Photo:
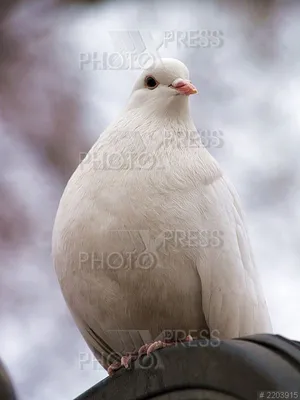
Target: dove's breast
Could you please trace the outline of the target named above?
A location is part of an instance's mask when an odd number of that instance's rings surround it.
[[[147,169],[100,170],[89,164],[81,165],[71,178],[60,203],[53,234],[53,253],[55,265],[64,296],[77,323],[88,344],[99,358],[104,354],[103,365],[107,365],[107,354],[112,351],[127,352],[137,348],[146,341],[153,340],[164,330],[205,333],[209,330],[222,327],[221,337],[227,337],[239,331],[240,327],[247,324],[237,317],[234,328],[227,328],[227,321],[222,321],[222,301],[230,296],[238,300],[242,295],[238,287],[240,281],[247,285],[249,275],[253,279],[252,262],[248,260],[244,266],[238,249],[231,252],[230,245],[236,246],[235,211],[234,197],[227,185],[217,164],[204,149],[201,157],[181,152],[166,160],[160,159],[160,168]],[[256,303],[257,295],[255,287],[248,302],[243,300],[244,308],[252,315],[252,303]],[[228,270],[238,278],[232,277],[225,273],[212,281],[219,268],[226,270],[226,263],[230,263]],[[227,307],[235,307],[234,302],[228,302]],[[230,311],[225,309],[226,319]]]

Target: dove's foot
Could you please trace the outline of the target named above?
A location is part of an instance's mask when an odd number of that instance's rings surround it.
[[[138,353],[132,353],[134,354],[129,354],[125,356],[122,356],[121,361],[121,365],[125,367],[127,369],[129,369],[131,365],[131,363],[135,361],[138,357]]]
[[[116,371],[123,367],[126,369],[128,369],[130,368],[132,363],[138,358],[138,353],[132,353],[121,357],[121,362],[115,362],[111,364],[108,368],[107,373],[108,371],[109,376],[113,376]]]
[[[132,363],[142,355],[148,355],[156,350],[167,347],[174,346],[179,343],[188,342],[192,341],[194,339],[189,334],[185,339],[176,341],[156,341],[142,346],[137,353],[131,353],[121,357],[121,362],[115,362],[109,366],[107,371],[110,377],[118,370],[123,367],[126,369],[130,369]]]
[[[188,335],[185,339],[177,341],[166,342],[164,341],[156,341],[152,343],[143,345],[139,350],[138,355],[139,353],[139,356],[146,354],[148,355],[154,351],[163,348],[173,346],[175,346],[177,343],[188,342],[192,341],[193,339],[191,335]]]
[[[119,362],[115,362],[113,363],[108,367],[107,371],[109,375],[110,376],[111,376],[118,370],[122,367],[122,364]]]

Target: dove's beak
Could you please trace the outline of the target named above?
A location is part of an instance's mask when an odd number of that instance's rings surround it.
[[[186,95],[197,94],[198,92],[195,86],[188,80],[185,80],[180,78],[175,80],[169,86],[175,89],[180,94]]]

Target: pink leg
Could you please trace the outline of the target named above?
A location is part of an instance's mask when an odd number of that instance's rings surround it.
[[[162,348],[176,345],[177,343],[186,342],[188,341],[189,342],[193,340],[193,339],[190,334],[186,338],[178,342],[172,342],[156,341],[152,343],[143,345],[139,350],[139,355],[145,354],[149,355],[152,352],[158,349]]]
[[[122,362],[115,362],[109,366],[108,371],[109,376],[112,376],[115,372],[116,371],[123,367],[126,369],[130,368],[130,364],[134,361],[140,356],[146,354],[148,355],[154,351],[162,348],[176,345],[177,343],[188,342],[192,341],[193,339],[190,334],[186,338],[177,342],[173,342],[155,341],[155,342],[143,345],[139,350],[137,354],[129,354],[125,356],[122,356],[121,361]]]
[[[124,367],[125,369],[129,369],[130,368],[130,364],[137,358],[137,355],[131,354],[127,354],[129,355],[123,356],[122,355],[121,362],[115,362],[111,364],[108,368],[107,373],[108,371],[109,376],[113,376],[114,373],[121,368]]]
[[[113,363],[109,366],[107,371],[109,375],[110,376],[111,376],[118,370],[122,367],[121,363],[119,362],[115,362]]]
[[[138,356],[137,354],[129,354],[125,356],[122,356],[121,361],[121,365],[125,367],[126,369],[130,368],[130,364],[136,360]]]

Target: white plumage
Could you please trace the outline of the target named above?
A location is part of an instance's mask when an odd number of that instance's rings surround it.
[[[102,134],[69,181],[60,202],[53,233],[53,256],[56,270],[65,299],[85,340],[105,368],[113,361],[108,354],[115,352],[122,354],[135,350],[149,340],[154,340],[163,330],[208,331],[221,338],[231,338],[256,333],[271,332],[270,320],[252,254],[237,193],[225,176],[216,161],[202,145],[191,146],[186,138],[196,130],[189,112],[188,96],[171,84],[181,78],[185,83],[189,77],[187,67],[176,59],[162,59],[159,64],[142,73],[135,86],[125,110]],[[145,78],[150,75],[160,84],[154,88],[147,88]],[[138,265],[147,259],[147,254],[154,262],[150,265]],[[202,240],[199,244],[199,230]]]

